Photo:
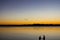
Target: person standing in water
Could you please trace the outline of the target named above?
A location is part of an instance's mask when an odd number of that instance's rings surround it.
[[[39,36],[39,40],[41,40],[41,36]]]
[[[39,40],[45,40],[45,35],[41,36],[43,37],[39,36]]]

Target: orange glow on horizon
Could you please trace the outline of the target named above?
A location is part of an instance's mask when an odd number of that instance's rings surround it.
[[[60,24],[60,21],[51,21],[45,20],[47,21],[1,21],[0,24],[19,24],[17,25],[22,24]]]

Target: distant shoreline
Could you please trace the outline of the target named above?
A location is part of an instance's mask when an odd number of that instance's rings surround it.
[[[0,27],[17,27],[15,26],[20,27],[29,27],[27,26],[31,27],[29,26],[33,27],[40,26],[38,27],[45,26],[54,26],[52,27],[56,26],[60,26],[60,24],[24,24],[22,25],[0,25]]]

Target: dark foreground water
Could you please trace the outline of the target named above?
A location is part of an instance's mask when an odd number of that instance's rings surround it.
[[[46,39],[47,40],[60,40],[60,27],[0,27],[0,40],[39,40],[39,36],[45,35]]]

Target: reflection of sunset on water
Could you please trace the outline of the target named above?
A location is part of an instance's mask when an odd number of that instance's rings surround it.
[[[56,40],[60,39],[59,36],[60,38],[60,28],[58,27],[13,27],[7,28],[9,27],[3,28],[2,26],[0,29],[0,34],[1,36],[0,37],[4,39],[8,39],[8,38],[12,40],[12,39],[19,40],[17,39],[25,40],[23,39],[29,40],[27,39],[31,40],[29,39],[34,40],[38,40],[39,36],[45,35],[46,39],[47,40],[54,40],[52,39]]]
[[[55,35],[59,35],[60,33],[60,28],[53,28],[55,27],[51,28],[46,27],[42,28],[44,27],[38,28],[40,27],[34,28],[33,27],[27,28],[22,28],[24,27],[20,28],[16,27],[17,28],[0,28],[0,32],[3,34],[7,34],[8,32],[8,34],[12,33],[22,33],[26,34],[39,35],[43,34],[42,35],[44,34],[47,35],[52,35],[50,36]],[[20,35],[21,34],[19,34],[19,35]]]

